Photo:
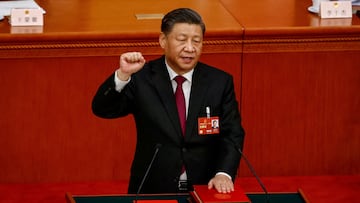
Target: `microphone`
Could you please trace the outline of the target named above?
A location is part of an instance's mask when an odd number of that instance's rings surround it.
[[[152,167],[154,161],[158,153],[160,147],[162,147],[162,144],[159,143],[155,145],[155,151],[152,157],[152,159],[144,175],[144,177],[143,177],[136,194],[135,197],[135,203],[137,203],[138,197],[140,193],[144,183],[147,177],[149,172]]]
[[[271,202],[269,200],[269,195],[267,190],[265,186],[258,175],[257,174],[254,168],[249,161],[245,155],[242,151],[240,147],[236,147],[237,150],[243,158],[248,167],[250,171],[256,179],[259,184],[264,192],[266,197],[266,201],[267,203]]]

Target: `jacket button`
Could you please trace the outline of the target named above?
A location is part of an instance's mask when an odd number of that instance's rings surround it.
[[[182,152],[185,152],[183,153],[187,152],[187,148],[182,148]]]

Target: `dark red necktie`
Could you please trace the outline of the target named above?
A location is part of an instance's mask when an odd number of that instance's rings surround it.
[[[182,76],[177,76],[173,79],[176,81],[177,85],[175,92],[175,95],[178,112],[180,122],[182,130],[182,135],[185,136],[186,115],[186,107],[184,93],[182,87],[183,82],[187,79]],[[185,171],[185,166],[183,165],[181,170],[181,174],[183,174]]]
[[[182,76],[177,76],[173,79],[176,81],[177,85],[175,93],[176,102],[177,106],[178,112],[179,117],[182,130],[183,136],[185,135],[185,131],[186,125],[185,127],[186,121],[186,107],[184,93],[182,87],[183,82],[187,79]]]

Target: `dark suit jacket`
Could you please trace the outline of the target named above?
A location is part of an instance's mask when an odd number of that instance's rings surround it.
[[[189,181],[193,184],[206,184],[218,172],[227,172],[234,180],[239,165],[240,155],[236,149],[243,146],[244,133],[241,123],[237,102],[235,97],[233,80],[230,75],[220,70],[198,62],[194,70],[188,113],[185,139],[182,135],[173,89],[165,63],[165,57],[147,63],[139,72],[132,75],[130,83],[125,86],[121,93],[115,92],[114,75],[110,76],[100,87],[93,100],[92,108],[95,115],[105,118],[116,118],[130,114],[134,116],[137,129],[137,141],[135,154],[131,169],[131,174],[128,193],[136,193],[142,179],[155,151],[155,145],[162,144],[142,189],[140,193],[168,193],[177,192],[178,178],[181,172],[181,166],[185,164]],[[211,116],[219,116],[220,134],[210,135],[198,135],[198,117],[206,117],[206,106],[211,107]]]

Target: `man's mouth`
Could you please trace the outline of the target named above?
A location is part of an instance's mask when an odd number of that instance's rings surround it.
[[[191,61],[195,58],[193,57],[182,57],[182,60],[187,63],[193,62]]]

